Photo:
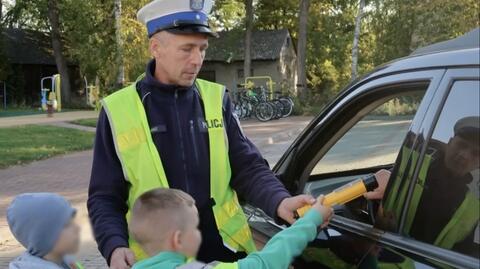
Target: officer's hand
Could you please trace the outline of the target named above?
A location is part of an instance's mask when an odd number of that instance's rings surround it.
[[[277,216],[281,218],[287,222],[291,224],[295,222],[294,213],[296,210],[306,205],[313,205],[316,201],[316,199],[309,195],[300,195],[292,197],[289,198],[285,198],[280,204],[277,209]]]
[[[383,199],[384,193],[390,177],[391,173],[389,170],[382,169],[375,173],[375,175],[378,185],[378,187],[374,190],[365,194],[364,195],[365,198],[369,200],[379,200]]]
[[[110,261],[110,269],[129,269],[134,265],[135,261],[135,257],[133,252],[128,248],[121,247],[114,250],[111,256]]]

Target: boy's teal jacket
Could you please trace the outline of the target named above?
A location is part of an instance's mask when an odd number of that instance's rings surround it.
[[[310,210],[304,217],[298,220],[290,227],[280,232],[273,237],[269,241],[261,251],[255,252],[240,260],[233,264],[239,269],[287,269],[290,264],[295,257],[301,254],[309,242],[315,239],[317,235],[317,227],[323,223],[323,217],[315,210]],[[222,263],[215,263],[216,265],[194,264],[189,265],[186,257],[180,254],[172,252],[162,252],[157,255],[148,259],[142,261],[134,265],[133,269],[172,269],[183,268],[187,269],[206,268],[212,268],[221,267]]]

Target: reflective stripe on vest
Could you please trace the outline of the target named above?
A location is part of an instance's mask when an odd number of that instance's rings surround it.
[[[419,156],[417,152],[403,145],[401,154],[402,158],[400,163],[399,168],[391,189],[385,202],[385,210],[388,211],[393,212],[396,220],[398,220],[402,209],[405,202],[409,187],[414,174],[415,166],[417,162]],[[420,174],[419,177],[421,178],[427,175]]]
[[[450,220],[437,237],[433,245],[447,249],[451,249],[457,243],[465,239],[475,227],[478,223],[478,209],[480,206],[480,202],[473,192],[469,191],[465,194],[465,198]],[[388,197],[386,204],[387,209],[395,211],[398,217],[401,212],[401,210],[409,184],[403,184],[402,190],[398,190],[401,179],[411,181],[415,165],[406,166],[409,160],[411,154],[411,165],[417,162],[419,155],[417,151],[413,151],[406,147],[402,147],[402,158],[396,180],[390,192],[393,197]],[[403,231],[405,234],[409,234],[411,229],[424,188],[429,168],[433,159],[431,155],[425,154],[413,192],[409,207],[407,213],[405,224]],[[404,177],[406,168],[410,173]],[[398,200],[394,199],[400,194]]]
[[[464,240],[476,226],[479,220],[478,217],[478,210],[480,206],[480,202],[473,192],[468,191],[464,200],[453,216],[449,222],[444,228],[436,239],[434,245],[438,246],[443,248],[450,249],[457,243]]]
[[[115,147],[122,166],[124,177],[130,184],[128,204],[129,208],[126,218],[130,221],[130,210],[137,198],[145,192],[155,188],[168,188],[169,186],[159,153],[153,141],[145,111],[135,86],[135,84],[107,96],[102,102],[103,107],[107,114],[112,131]],[[224,127],[223,114],[223,99],[225,92],[225,86],[197,79],[196,83],[204,104],[205,114],[209,135],[211,196],[215,202],[213,210],[218,230],[226,246],[235,251],[244,251],[248,253],[255,251],[255,245],[247,221],[238,201],[235,191],[231,189],[230,184],[231,171],[228,153],[228,142]],[[147,257],[137,243],[129,238],[130,248],[135,252],[138,261]]]
[[[407,215],[404,227],[404,231],[407,233],[410,231],[419,202],[424,189],[425,183],[430,165],[432,160],[432,155],[425,154],[418,176],[417,181],[414,186],[412,198],[411,198],[409,210],[407,211]],[[416,162],[418,158],[418,154],[415,150],[413,153],[413,158]]]
[[[238,269],[238,264],[236,263],[228,263],[212,262],[208,264],[201,263],[196,261],[194,261],[177,267],[177,269]]]

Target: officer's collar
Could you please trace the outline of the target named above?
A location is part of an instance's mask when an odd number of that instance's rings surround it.
[[[165,84],[157,80],[154,75],[155,71],[156,65],[155,59],[152,59],[147,65],[145,78],[143,80],[149,87],[150,88],[168,91],[183,90],[187,90],[191,88],[192,87],[187,87],[176,85],[169,84]]]

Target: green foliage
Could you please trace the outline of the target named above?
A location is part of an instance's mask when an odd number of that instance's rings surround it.
[[[2,128],[0,134],[0,169],[12,165],[24,164],[32,161],[44,159],[57,155],[75,151],[90,149],[93,145],[94,133],[64,128],[41,125],[30,125],[26,126],[7,128]]]
[[[243,25],[243,21],[245,16],[245,8],[244,1],[240,0],[216,0],[212,12],[210,19],[211,26],[217,31],[228,31],[233,29],[238,28]]]
[[[418,47],[459,36],[474,28],[479,26],[479,3],[475,0],[368,0],[366,5],[359,45],[358,69],[361,75],[370,71],[376,66],[396,58],[406,56]],[[310,94],[311,107],[321,107],[334,97],[350,80],[351,53],[355,20],[360,0],[328,0],[326,1],[311,1],[309,16],[307,54],[307,75]],[[68,55],[79,63],[82,74],[92,83],[98,77],[102,95],[114,90],[117,68],[114,68],[116,51],[113,6],[113,0],[57,0],[59,4],[62,33]],[[122,3],[122,32],[124,43],[123,50],[127,81],[133,81],[142,73],[149,58],[148,43],[144,27],[136,19],[136,12],[150,0],[135,1],[125,0]],[[299,0],[256,0],[254,10],[255,14],[254,25],[255,29],[277,29],[288,28],[295,42],[297,37]],[[6,20],[7,24],[45,31],[49,30],[46,12],[47,0],[16,0],[16,5],[8,10]],[[212,25],[217,31],[234,30],[239,32],[239,39],[243,36],[245,9],[243,0],[216,0],[211,20]],[[0,80],[9,68],[0,65]],[[16,81],[17,88],[21,88],[21,81]]]
[[[295,39],[298,26],[298,14],[299,0],[278,0],[274,1],[268,0],[259,0],[255,9],[256,16],[257,18],[256,25],[258,29],[289,29]]]

